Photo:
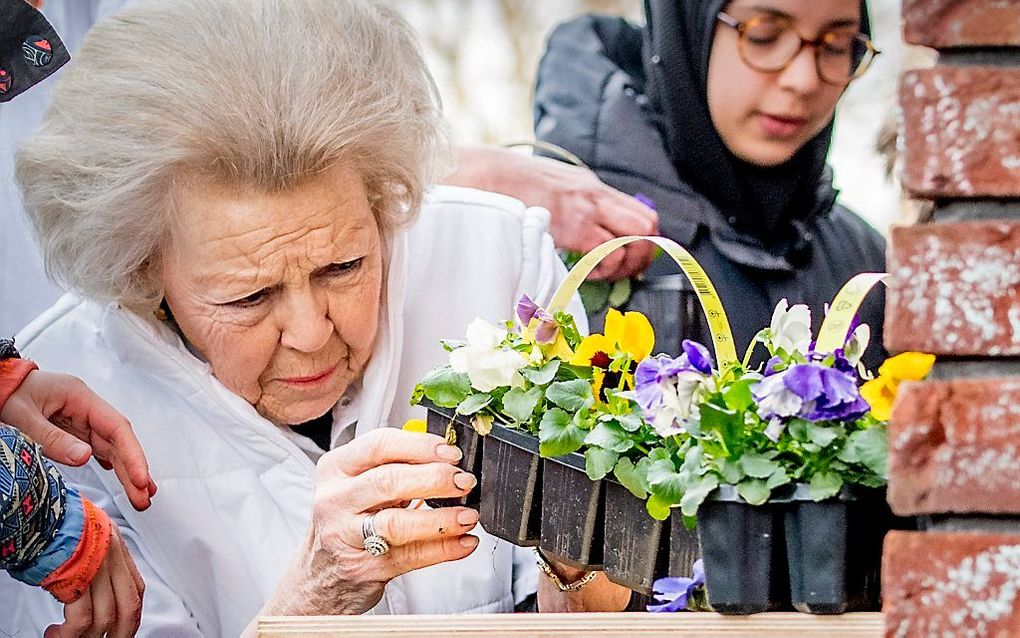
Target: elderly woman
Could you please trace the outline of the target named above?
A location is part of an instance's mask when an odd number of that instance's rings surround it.
[[[478,513],[466,508],[406,508],[412,499],[463,495],[478,479],[454,467],[460,453],[437,437],[395,430],[414,414],[407,402],[416,379],[444,358],[438,339],[459,334],[473,317],[504,319],[521,293],[547,299],[563,272],[546,231],[547,213],[502,196],[449,187],[425,192],[439,172],[446,143],[436,92],[411,30],[392,10],[361,0],[144,0],[95,28],[55,90],[54,105],[18,159],[18,177],[52,275],[73,291],[19,335],[24,351],[45,367],[79,375],[133,421],[161,491],[149,512],[136,513],[116,480],[92,467],[67,470],[74,483],[118,523],[147,583],[141,633],[180,636],[241,634],[260,614],[511,612],[538,590],[542,609],[621,609],[630,595],[600,577],[569,593],[539,582],[533,552],[496,540],[477,527]],[[3,589],[4,607],[17,597],[40,626],[48,620],[45,600],[24,591]],[[564,584],[584,576],[555,565]]]

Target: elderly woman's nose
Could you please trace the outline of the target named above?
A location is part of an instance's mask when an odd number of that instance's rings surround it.
[[[288,303],[283,304],[279,321],[281,325],[281,344],[287,348],[310,353],[317,352],[324,347],[334,330],[334,326],[328,315],[328,302],[324,299],[320,299],[312,291],[292,295]]]

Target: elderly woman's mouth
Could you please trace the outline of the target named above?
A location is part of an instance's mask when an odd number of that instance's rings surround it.
[[[283,378],[278,379],[284,383],[299,386],[307,386],[316,385],[324,382],[332,377],[338,366],[338,363],[332,367],[310,376]]]

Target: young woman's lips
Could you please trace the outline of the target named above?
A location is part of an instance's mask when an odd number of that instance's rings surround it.
[[[807,120],[803,118],[790,117],[765,113],[761,113],[760,116],[761,125],[767,135],[780,138],[787,138],[795,135],[807,124]]]
[[[284,378],[280,380],[286,383],[292,385],[300,386],[304,387],[313,386],[324,382],[331,377],[337,367],[336,365],[317,374],[310,376],[304,377]]]

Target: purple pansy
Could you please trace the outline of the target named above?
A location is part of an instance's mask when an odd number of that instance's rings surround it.
[[[535,331],[535,341],[540,344],[552,344],[556,339],[559,327],[554,318],[544,309],[538,306],[528,295],[524,294],[517,303],[516,313],[525,329],[533,319],[538,319],[538,324]]]
[[[685,340],[682,345],[685,352],[675,359],[663,354],[643,360],[635,370],[635,397],[646,417],[661,436],[666,437],[682,432],[687,422],[698,417],[697,399],[701,389],[712,372],[710,355],[705,347],[693,341]]]
[[[794,365],[784,371],[765,378],[751,388],[758,407],[758,414],[765,419],[785,418],[795,416],[811,421],[850,420],[858,418],[868,411],[869,406],[860,395],[854,374],[835,368],[827,367],[818,362],[813,361]]]
[[[687,609],[690,596],[696,588],[704,584],[705,577],[702,559],[699,559],[692,565],[692,577],[667,577],[656,580],[653,586],[654,598],[664,604],[646,606],[649,612],[673,612]]]
[[[652,210],[656,210],[656,206],[654,201],[649,197],[642,193],[639,192],[634,194],[634,199],[643,204]]]

